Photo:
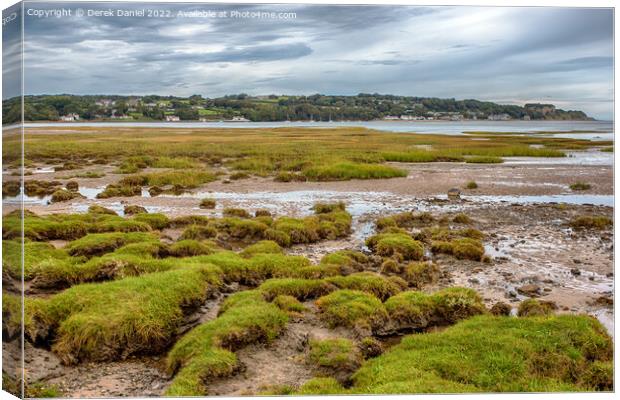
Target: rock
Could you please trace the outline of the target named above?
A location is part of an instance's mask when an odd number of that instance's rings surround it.
[[[582,262],[581,260],[577,259],[573,259],[573,261],[572,259],[573,263],[577,264],[581,264]]]
[[[594,305],[609,307],[613,307],[614,301],[612,297],[608,296],[600,296],[594,300]]]
[[[523,295],[530,297],[536,297],[540,296],[541,288],[537,285],[532,284],[528,284],[517,288],[517,292]]]
[[[572,268],[570,271],[573,276],[579,276],[581,275],[581,271],[577,268]]]
[[[450,188],[452,189],[449,189],[447,194],[448,196],[448,198],[455,199],[461,198],[460,197],[461,192],[459,189],[455,188]]]

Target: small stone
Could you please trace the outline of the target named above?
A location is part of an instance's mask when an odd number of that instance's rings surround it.
[[[529,297],[538,297],[540,294],[541,289],[538,285],[530,284],[517,288],[517,292],[523,295],[525,295]]]
[[[577,268],[572,268],[570,271],[572,275],[577,276],[581,275],[581,271]]]
[[[449,189],[447,194],[449,198],[456,199],[460,198],[461,191],[459,189],[455,188],[450,188],[452,189]]]

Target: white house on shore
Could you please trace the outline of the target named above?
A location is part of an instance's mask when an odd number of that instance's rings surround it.
[[[71,113],[60,117],[60,121],[66,122],[70,122],[77,121],[80,119],[79,115],[76,113]]]
[[[165,117],[167,122],[180,122],[180,117],[175,115],[166,115],[166,117]]]

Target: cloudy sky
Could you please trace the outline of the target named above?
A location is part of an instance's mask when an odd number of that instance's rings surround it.
[[[611,120],[613,113],[613,15],[611,9],[429,7],[261,5],[243,6],[126,3],[122,5],[111,3],[26,3],[25,9],[72,9],[72,17],[55,18],[25,17],[25,92],[29,94],[143,94],[220,96],[242,92],[252,94],[333,94],[348,95],[364,92],[436,97],[473,98],[511,104],[540,101],[553,103],[563,109],[580,109],[597,118]],[[75,17],[78,7],[84,10],[149,9],[168,10],[174,18],[120,17]],[[294,12],[297,18],[280,19],[230,18],[231,11],[255,11]],[[227,17],[176,18],[178,11],[228,11]]]

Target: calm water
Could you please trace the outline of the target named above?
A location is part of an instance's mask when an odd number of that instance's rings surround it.
[[[557,137],[578,138],[584,138],[598,140],[613,140],[613,122],[605,121],[356,121],[334,122],[309,122],[304,122],[146,122],[85,122],[63,123],[26,123],[25,127],[70,127],[74,126],[97,127],[112,127],[193,128],[266,128],[289,127],[365,127],[371,129],[393,132],[448,134],[462,134],[469,131],[516,132],[560,132],[580,130],[592,131],[596,133],[558,133],[552,135]]]

